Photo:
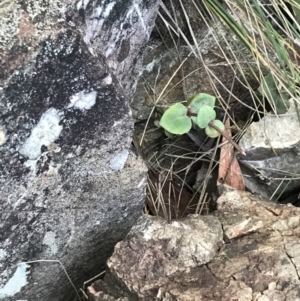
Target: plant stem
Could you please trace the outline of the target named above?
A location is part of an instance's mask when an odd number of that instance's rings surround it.
[[[214,129],[227,139],[229,143],[230,142],[242,155],[246,155],[245,151],[228,135],[227,134],[224,130],[222,130],[213,123],[213,121],[210,121],[208,124],[208,126],[212,127]]]
[[[213,128],[229,141],[242,155],[246,155],[245,151],[228,135],[227,134],[226,132],[222,130],[214,124],[213,125],[213,121],[210,121],[207,125]],[[197,117],[197,114],[190,111],[190,109],[188,106],[187,115],[188,116],[193,116]]]

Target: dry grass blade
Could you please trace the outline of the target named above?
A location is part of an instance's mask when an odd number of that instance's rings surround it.
[[[219,6],[215,10],[215,6],[216,1],[205,0],[208,9],[213,9],[212,13],[222,20],[238,37],[252,52],[254,56],[258,59],[258,67],[268,69],[289,96],[295,98],[297,89],[296,84],[299,80],[299,66],[295,64],[289,55],[287,49],[292,49],[293,54],[294,52],[293,42],[300,38],[295,28],[300,27],[290,8],[286,6],[287,1],[277,0],[270,0],[268,5],[262,4],[255,0],[251,1],[240,0],[234,1],[226,0],[224,1],[228,10],[224,9]],[[297,4],[291,1],[289,4],[294,8]],[[228,11],[235,17],[230,19]],[[277,30],[283,31],[283,35],[279,34]],[[287,14],[291,21],[290,22],[286,16]],[[287,70],[284,65],[288,68]]]
[[[147,203],[148,207],[153,215],[161,216],[169,220],[174,219],[181,218],[189,214],[195,213],[195,209],[197,204],[196,198],[191,194],[187,190],[184,184],[184,181],[179,181],[173,178],[171,171],[159,173],[150,169],[149,172],[148,190],[147,197]]]

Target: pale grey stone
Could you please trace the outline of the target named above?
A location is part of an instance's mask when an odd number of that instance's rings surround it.
[[[272,196],[275,201],[283,192],[287,193],[300,186],[299,185],[300,167],[299,163],[300,147],[300,139],[299,122],[294,104],[291,101],[289,110],[286,114],[276,115],[270,113],[257,122],[253,122],[248,128],[238,144],[246,151],[246,156],[242,156],[238,155],[240,161],[247,169],[243,170],[246,187],[252,192],[259,194],[268,199]]]

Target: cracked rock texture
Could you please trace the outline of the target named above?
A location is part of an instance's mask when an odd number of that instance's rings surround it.
[[[130,232],[125,240],[116,245],[114,253],[108,262],[107,274],[105,278],[94,283],[89,289],[90,295],[97,301],[102,299],[98,296],[110,296],[111,300],[119,298],[127,298],[131,300],[157,300],[224,301],[273,301],[300,300],[299,278],[300,266],[300,241],[299,237],[300,227],[300,210],[292,206],[277,205],[263,200],[246,192],[237,191],[227,187],[223,187],[223,193],[218,200],[218,209],[213,216],[190,216],[183,220],[179,220],[168,223],[160,218],[145,216],[141,217]]]
[[[145,195],[146,169],[141,159],[137,158],[130,150],[133,122],[128,103],[134,92],[142,59],[142,52],[153,27],[158,8],[158,0],[135,1],[115,0],[76,0],[31,0],[27,1],[5,0],[0,3],[0,235],[0,300],[41,300],[45,301],[74,300],[74,290],[58,262],[31,262],[38,260],[59,260],[65,267],[76,288],[82,287],[83,282],[97,274],[113,251],[114,244],[123,238],[141,213]]]

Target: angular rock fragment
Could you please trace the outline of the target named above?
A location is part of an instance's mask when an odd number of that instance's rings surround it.
[[[246,131],[239,143],[245,151],[247,155],[240,158],[240,162],[246,167],[243,171],[246,187],[252,192],[260,195],[267,199],[273,198],[275,200],[279,197],[287,196],[297,189],[300,191],[299,179],[300,171],[299,159],[300,149],[300,139],[299,122],[296,108],[291,101],[290,107],[287,113],[280,115],[275,115],[269,114],[257,122],[253,122]],[[297,194],[294,201],[297,202]],[[293,203],[293,198],[289,201]]]

